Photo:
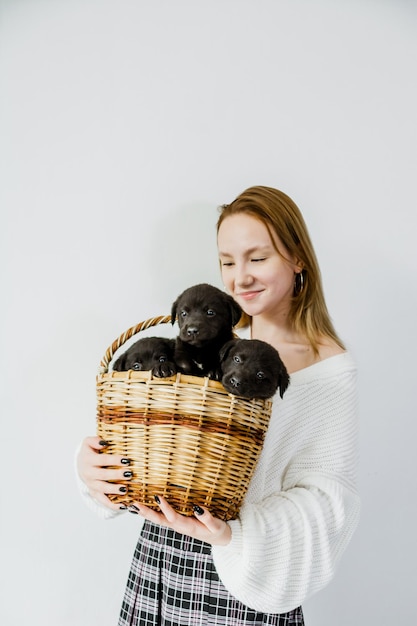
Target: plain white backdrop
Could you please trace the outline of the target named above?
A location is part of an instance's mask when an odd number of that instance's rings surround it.
[[[106,348],[125,329],[150,316],[169,313],[171,302],[185,286],[205,281],[221,286],[216,257],[215,228],[217,206],[230,201],[248,186],[262,184],[278,187],[291,196],[304,212],[321,265],[327,299],[336,326],[359,362],[360,381],[361,448],[360,483],[363,505],[361,523],[331,585],[304,604],[307,626],[384,626],[416,622],[416,384],[417,233],[416,202],[417,18],[414,0],[171,0],[0,0],[1,401],[2,458],[0,622],[5,626],[115,626],[137,534],[134,515],[107,522],[98,520],[82,503],[75,486],[73,458],[78,441],[95,431],[95,374]]]

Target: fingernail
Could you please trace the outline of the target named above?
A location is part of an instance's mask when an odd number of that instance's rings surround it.
[[[126,465],[130,465],[131,462],[130,459],[124,458],[121,459],[121,464]]]
[[[127,489],[127,487],[123,486],[122,485],[119,489],[120,492],[122,493],[126,493]]]
[[[130,513],[137,514],[139,513],[140,509],[134,505],[130,505],[128,508],[128,510]]]
[[[160,504],[160,499],[158,495],[155,495],[154,498],[157,504]]]
[[[193,509],[196,514],[198,515],[202,515],[204,514],[204,510],[199,506],[197,505],[193,505]]]
[[[104,440],[100,440],[99,443],[99,445],[104,447],[109,445],[109,443],[108,442]]]
[[[132,471],[125,471],[123,474],[124,477],[127,478],[132,478],[133,474]]]

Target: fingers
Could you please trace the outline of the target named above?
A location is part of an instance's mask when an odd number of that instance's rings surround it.
[[[185,517],[177,513],[168,503],[166,499],[161,496],[155,495],[155,500],[166,519],[170,524],[181,523],[181,518]]]
[[[227,546],[231,539],[231,528],[226,522],[212,516],[210,512],[206,509],[197,505],[193,507],[195,515],[198,517],[199,522],[204,525],[212,539],[209,541],[212,545]]]
[[[127,489],[122,483],[133,478],[133,473],[129,468],[130,460],[119,455],[111,455],[101,451],[106,447],[98,437],[87,437],[82,443],[77,458],[77,469],[80,477],[94,497],[98,500],[97,493],[105,498],[107,494],[118,494],[123,493]]]
[[[93,436],[85,438],[82,445],[84,445],[90,448],[92,448],[98,451],[103,449],[107,444],[107,443],[97,436]]]
[[[91,468],[98,468],[117,467],[121,472],[120,477],[130,464],[130,460],[120,455],[107,454],[105,451],[105,442],[100,442],[99,437],[87,437],[82,443],[77,459],[77,466],[79,471],[83,473]]]
[[[213,517],[209,510],[198,505],[193,505],[194,514],[201,523],[212,533],[217,533],[222,527],[225,522],[217,518]]]
[[[185,534],[214,545],[227,545],[231,539],[231,530],[229,525],[224,521],[214,517],[207,509],[196,505],[193,507],[195,516],[189,517],[177,513],[162,496],[156,496],[155,499],[160,508],[161,514],[138,503],[138,507],[140,514],[151,521],[167,526],[180,533]]]

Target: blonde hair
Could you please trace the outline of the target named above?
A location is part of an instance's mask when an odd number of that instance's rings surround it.
[[[272,232],[276,234],[287,250],[301,268],[303,284],[299,290],[295,287],[289,316],[289,320],[295,331],[305,336],[316,353],[321,339],[326,337],[336,342],[343,350],[345,347],[335,330],[326,305],[323,291],[321,275],[316,255],[313,248],[306,224],[299,209],[292,199],[282,192],[276,189],[264,186],[255,186],[249,188],[239,195],[232,203],[219,207],[220,214],[217,224],[217,234],[224,219],[232,215],[243,213],[248,214],[264,223],[268,230],[274,243]],[[246,314],[243,319],[248,323],[250,319]],[[275,246],[279,254],[283,255]]]

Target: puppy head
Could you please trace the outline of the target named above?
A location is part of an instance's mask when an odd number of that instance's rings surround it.
[[[173,360],[173,354],[174,344],[172,340],[160,337],[149,337],[141,339],[133,344],[128,350],[117,359],[113,366],[113,371],[127,371],[129,370],[142,371],[152,370],[157,376],[169,376],[175,373],[170,364]]]
[[[219,338],[231,335],[232,328],[240,319],[242,312],[241,308],[230,296],[214,286],[204,283],[189,288],[180,294],[172,306],[171,314],[172,324],[177,318],[180,331],[179,336],[183,342],[198,347],[202,347]]]
[[[229,393],[249,398],[271,398],[279,387],[281,399],[289,384],[289,375],[276,349],[266,342],[255,340],[236,339],[226,343],[220,353],[222,373],[222,384]]]

